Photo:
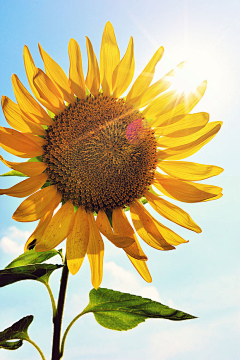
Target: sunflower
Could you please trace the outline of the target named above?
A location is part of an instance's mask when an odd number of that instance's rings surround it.
[[[13,214],[13,219],[22,222],[39,221],[38,225],[26,243],[25,250],[47,251],[54,248],[67,238],[66,249],[67,264],[71,274],[76,274],[87,254],[90,263],[93,287],[98,288],[102,279],[104,246],[102,234],[117,247],[123,249],[139,273],[147,282],[151,282],[151,276],[146,264],[147,257],[140,246],[136,233],[151,247],[161,250],[173,250],[177,245],[188,242],[155,219],[144,206],[146,202],[163,217],[187,229],[200,233],[201,229],[184,210],[165,200],[163,195],[182,202],[193,203],[221,198],[221,188],[195,182],[220,174],[223,168],[214,166],[181,161],[196,152],[214,137],[221,127],[221,122],[209,122],[209,115],[203,112],[189,114],[205,93],[206,85],[205,81],[190,93],[168,90],[177,71],[182,67],[182,63],[150,86],[156,67],[163,54],[163,47],[159,48],[134,83],[125,97],[120,97],[125,93],[133,79],[135,64],[134,60],[133,41],[131,37],[125,54],[120,61],[120,54],[112,25],[109,21],[104,28],[101,46],[99,67],[90,39],[86,38],[88,61],[88,69],[86,79],[83,73],[81,53],[77,42],[71,38],[68,48],[70,61],[69,78],[55,61],[39,46],[40,54],[44,63],[45,72],[36,67],[27,46],[23,50],[25,68],[31,90],[37,102],[15,75],[11,77],[17,104],[5,96],[2,97],[2,109],[10,128],[0,127],[0,144],[3,149],[16,156],[31,159],[25,162],[10,162],[1,157],[1,161],[10,168],[23,174],[29,178],[8,189],[1,190],[0,194],[17,197],[27,197]],[[124,212],[129,209],[135,231]]]

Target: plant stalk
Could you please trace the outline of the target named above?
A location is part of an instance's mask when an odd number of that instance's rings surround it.
[[[69,272],[66,261],[66,258],[65,260],[61,278],[58,302],[56,313],[53,319],[53,339],[52,356],[52,360],[59,360],[61,359],[60,350],[60,343],[61,333],[62,321],[66,291]]]

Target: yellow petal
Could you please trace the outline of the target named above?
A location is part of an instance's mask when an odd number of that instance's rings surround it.
[[[74,222],[71,233],[68,235],[67,239],[66,250],[67,264],[68,268],[72,275],[76,274],[80,268],[82,264],[87,251],[89,239],[90,230],[87,213],[83,207],[79,207],[75,214],[74,218]]]
[[[12,81],[14,93],[18,104],[20,109],[27,118],[32,121],[39,124],[46,125],[51,125],[53,124],[53,120],[51,118],[39,104],[30,94],[20,81],[17,76],[18,75],[13,74],[12,77]]]
[[[133,224],[139,236],[150,246],[157,249],[162,250],[171,250],[175,248],[167,243],[155,225],[152,217],[144,207],[144,206],[137,201],[130,204],[130,210]]]
[[[201,184],[185,181],[180,180],[156,173],[155,174],[156,181],[154,179],[153,185],[161,192],[169,197],[179,201],[190,203],[199,202],[212,198],[222,192],[222,188],[213,185]]]
[[[61,92],[62,95],[65,101],[71,103],[75,102],[74,96],[69,85],[68,79],[65,73],[59,65],[45,52],[39,44],[39,51],[41,56],[44,63],[45,71],[47,75],[57,86]]]
[[[28,197],[27,199],[22,202],[13,215],[13,219],[20,222],[29,222],[33,221],[38,220],[44,216],[48,210],[54,210],[59,204],[61,200],[61,194],[57,192],[57,186],[52,185],[42,189]]]
[[[202,231],[200,227],[194,222],[187,212],[186,212],[180,208],[173,204],[165,200],[159,196],[157,196],[147,191],[145,194],[146,199],[153,208],[156,211],[162,216],[171,221],[179,225],[188,229],[196,232],[199,233]]]
[[[168,159],[177,160],[183,159],[192,155],[198,151],[214,137],[221,128],[222,122],[213,122],[208,124],[201,130],[196,134],[190,136],[185,139],[185,136],[181,141],[181,137],[178,143],[184,142],[185,144],[163,150],[159,150],[157,153],[159,161],[160,160]],[[196,135],[199,137],[196,139]],[[187,140],[190,143],[186,143]]]
[[[105,26],[103,34],[102,39],[100,54],[100,80],[102,87],[103,95],[108,96],[112,95],[112,78],[113,72],[116,67],[120,61],[120,52],[117,43],[114,31],[112,24],[108,21]]]
[[[36,69],[33,76],[33,83],[39,95],[37,98],[45,107],[56,115],[61,111],[65,111],[65,106],[64,102],[61,97],[61,95],[57,88],[53,82],[41,69],[37,68]]]
[[[124,248],[129,246],[133,244],[134,243],[134,239],[130,237],[117,235],[113,234],[113,232],[110,223],[106,214],[104,210],[99,210],[96,221],[96,224],[100,232],[106,237],[116,246],[120,248]]]
[[[53,211],[51,209],[49,212],[48,210],[40,220],[36,228],[27,241],[24,248],[24,252],[28,251],[26,250],[31,250],[37,243],[39,238],[41,237],[51,220],[53,215]]]
[[[72,229],[74,218],[74,208],[71,200],[68,200],[58,211],[53,217],[42,235],[38,240],[36,247],[36,251],[47,251],[52,249],[59,245],[64,239],[68,236]]]
[[[40,189],[45,183],[47,181],[48,177],[47,173],[42,173],[42,174],[32,177],[21,182],[15,185],[8,189],[0,189],[0,195],[6,194],[5,195],[16,197],[20,197],[19,198],[28,196],[33,193]]]
[[[47,168],[47,164],[42,162],[21,162],[23,163],[12,162],[5,160],[0,154],[0,159],[4,164],[12,169],[20,172],[28,176],[36,176],[40,174]]]
[[[141,96],[139,100],[134,103],[135,108],[136,107],[141,108],[145,106],[155,99],[158,95],[168,89],[172,84],[173,79],[176,73],[180,69],[184,66],[185,62],[181,62],[177,67],[166,74],[159,80],[148,88],[145,93]]]
[[[174,138],[179,137],[187,136],[197,132],[206,126],[209,120],[209,114],[207,113],[202,112],[200,113],[191,114],[185,115],[181,115],[171,118],[170,121],[166,121],[166,126],[163,124],[160,126],[157,125],[157,121],[155,124],[156,128],[155,129],[155,134],[157,135],[161,135]]]
[[[163,56],[164,48],[160,47],[155,53],[152,58],[142,72],[138,77],[134,83],[127,96],[126,101],[131,104],[134,104],[135,100],[136,102],[140,96],[145,93],[151,82],[155,72],[155,68],[157,64]]]
[[[0,127],[0,145],[3,149],[12,154],[21,157],[25,158],[29,158],[39,156],[43,154],[43,148],[38,145],[33,141],[23,134],[15,130],[9,128]]]
[[[86,37],[86,42],[88,57],[88,70],[86,80],[85,82],[88,89],[91,93],[93,96],[97,97],[99,93],[100,81],[100,76],[99,69],[95,53],[94,53],[92,45],[88,37]]]
[[[30,133],[24,133],[25,136],[32,141],[38,145],[38,146],[43,147],[45,145],[46,141],[46,139],[35,135]]]
[[[152,118],[152,117],[157,118],[158,118],[157,121],[158,125],[159,125],[172,118],[178,115],[187,114],[194,108],[201,99],[205,92],[207,85],[207,81],[203,81],[194,91],[187,94],[183,92],[183,96],[180,96],[180,99],[173,108],[167,109],[166,108],[164,112],[156,106],[155,108],[151,109],[152,104],[150,104],[148,108],[146,108],[143,112],[145,117],[146,116]],[[156,126],[154,123],[150,125]],[[153,101],[155,102],[157,99]]]
[[[119,98],[127,89],[131,82],[133,78],[135,66],[134,56],[133,43],[133,39],[131,36],[125,55],[116,67],[113,72],[112,80],[113,90],[113,96],[117,98]]]
[[[32,133],[36,135],[46,135],[46,133],[43,127],[39,124],[37,124],[31,121],[22,114],[19,108],[19,106],[6,96],[2,96],[1,101],[1,103],[4,115],[9,125],[15,129],[20,131],[24,133]]]
[[[158,167],[170,176],[183,180],[197,181],[209,178],[213,176],[219,175],[223,170],[222,168],[217,166],[211,165],[200,164],[192,162],[180,161],[161,161],[158,163]]]
[[[187,243],[190,242],[184,239],[180,236],[156,220],[157,219],[152,218],[158,230],[166,241],[167,242],[172,245],[177,246],[183,243]]]
[[[138,272],[146,282],[151,283],[152,281],[151,275],[148,269],[147,265],[145,261],[136,259],[132,257],[127,254],[128,257]]]
[[[81,99],[85,99],[86,94],[85,87],[85,83],[83,70],[82,65],[82,60],[80,48],[78,44],[75,40],[71,38],[69,42],[68,49],[69,56],[70,62],[69,77],[69,81],[70,87],[72,91],[77,97]]]
[[[112,221],[114,233],[117,234],[124,236],[127,236],[134,239],[134,243],[130,246],[129,247],[125,247],[124,250],[127,254],[136,259],[141,260],[147,260],[147,258],[142,249],[140,245],[132,227],[128,221],[127,217],[122,209],[118,208],[119,209],[114,209],[112,215]]]
[[[161,125],[163,121],[161,116],[159,115],[167,113],[168,114],[180,103],[183,98],[183,93],[179,93],[175,90],[171,90],[161,95],[151,102],[143,111],[143,115],[147,118],[151,118],[153,120],[150,120],[149,125],[155,127]],[[170,114],[168,118],[171,118]]]
[[[90,265],[91,271],[91,276],[92,284],[95,289],[98,289],[102,281],[103,271],[103,262],[104,248],[104,244],[101,236],[96,224],[94,217],[92,213],[88,213],[87,212],[90,229],[89,243],[88,244],[87,253]]]

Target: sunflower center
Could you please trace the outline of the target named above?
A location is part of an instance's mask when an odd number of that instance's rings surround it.
[[[56,185],[64,201],[72,200],[75,206],[84,206],[85,210],[97,211],[101,209],[107,211],[127,205],[137,198],[141,197],[148,186],[152,183],[157,162],[156,153],[156,142],[153,130],[149,128],[142,114],[128,105],[121,99],[99,95],[95,98],[89,96],[84,100],[77,99],[74,104],[70,104],[66,110],[55,117],[55,123],[47,129],[46,143],[44,147],[43,161],[47,163],[47,170],[51,184]]]

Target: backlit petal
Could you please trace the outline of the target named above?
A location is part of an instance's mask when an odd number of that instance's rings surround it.
[[[200,164],[192,162],[180,161],[161,161],[158,163],[158,167],[166,173],[171,176],[182,180],[197,181],[206,179],[220,174],[223,170],[222,168],[217,166],[211,165]]]
[[[113,210],[112,219],[113,229],[115,234],[118,234],[124,236],[124,235],[134,239],[135,241],[131,246],[127,247],[124,248],[124,250],[127,254],[136,259],[141,260],[147,260],[147,258],[142,249],[139,243],[134,231],[127,218],[124,212],[121,208],[118,208]]]
[[[39,48],[40,54],[44,63],[45,70],[47,75],[57,86],[60,90],[65,101],[72,103],[75,101],[74,96],[69,85],[68,79],[65,73],[59,65],[47,54],[39,44]]]
[[[139,236],[150,246],[157,249],[162,250],[171,250],[175,248],[167,243],[155,225],[151,215],[147,211],[144,206],[137,201],[130,204],[130,210],[133,224]]]
[[[155,174],[156,181],[154,179],[153,185],[160,191],[164,194],[176,200],[189,203],[200,202],[209,199],[213,198],[215,196],[221,194],[222,188],[216,186],[204,184],[200,184],[186,181],[178,180],[178,179],[156,173]]]
[[[43,127],[39,124],[33,122],[24,116],[19,108],[19,106],[6,96],[2,96],[1,103],[4,115],[9,125],[15,129],[20,131],[24,133],[32,133],[36,135],[46,135],[46,133]]]
[[[195,138],[192,134],[190,137],[184,137],[181,141],[181,137],[178,143],[183,142],[189,141],[189,143],[185,143],[182,145],[165,149],[166,150],[160,150],[157,152],[159,161],[160,160],[170,159],[175,160],[179,160],[183,159],[192,155],[198,151],[214,137],[220,129],[222,124],[221,122],[213,122],[206,125],[202,130],[198,131],[198,133],[193,135],[198,135],[198,139],[191,141]]]
[[[129,246],[133,244],[134,243],[134,239],[130,237],[126,236],[122,236],[113,234],[113,231],[105,211],[101,210],[99,210],[96,221],[96,224],[100,232],[109,240],[116,246],[120,248],[124,248]]]
[[[91,271],[91,276],[92,284],[95,289],[98,289],[102,281],[103,271],[103,262],[104,248],[104,244],[101,236],[96,224],[93,214],[88,212],[88,214],[87,212],[90,229],[90,233],[88,246],[87,251],[87,253],[90,265]]]
[[[39,156],[43,154],[43,148],[38,145],[33,141],[23,134],[15,130],[8,128],[0,127],[0,145],[3,149],[12,154],[21,157],[25,158],[29,158]]]
[[[112,78],[113,72],[116,67],[120,61],[120,52],[117,43],[114,31],[112,24],[108,21],[105,26],[103,34],[102,39],[100,54],[100,80],[102,87],[103,95],[110,96],[112,92]]]
[[[47,181],[48,177],[47,173],[42,173],[42,174],[32,177],[21,182],[15,185],[8,189],[0,189],[0,195],[6,194],[5,195],[16,197],[20,197],[19,198],[28,196],[33,193],[40,189],[45,183]]]
[[[153,208],[156,211],[162,216],[171,221],[190,230],[200,233],[202,231],[200,227],[194,222],[187,212],[186,212],[180,208],[173,204],[165,200],[159,196],[157,196],[148,191],[145,194],[146,199]]]
[[[145,106],[155,99],[158,95],[168,89],[172,84],[173,79],[177,71],[183,67],[185,63],[181,62],[177,67],[166,74],[159,80],[155,83],[150,86],[140,98],[139,100],[134,103],[135,108],[136,107],[141,108]]]
[[[142,72],[138,77],[134,83],[127,96],[126,101],[131,104],[134,104],[135,100],[136,102],[140,96],[145,93],[151,82],[154,74],[155,72],[155,68],[157,64],[163,56],[164,48],[160,47],[155,53],[152,58]]]
[[[117,98],[119,98],[127,89],[131,82],[133,78],[135,66],[134,56],[133,43],[133,39],[131,36],[125,55],[116,67],[113,72],[112,80],[113,92],[113,96]]]
[[[88,37],[86,37],[86,42],[88,58],[88,70],[86,80],[85,82],[88,89],[95,97],[98,96],[99,92],[100,82],[100,74],[97,59],[95,53],[94,53],[92,45]]]
[[[39,95],[38,97],[37,97],[40,102],[56,115],[61,111],[65,111],[65,106],[64,102],[61,97],[61,95],[57,88],[53,82],[41,69],[37,68],[36,69],[33,76],[33,83]]]
[[[0,159],[4,164],[12,169],[20,172],[28,176],[36,176],[40,174],[47,168],[47,164],[42,162],[21,162],[23,163],[12,162],[5,160],[0,154]]]
[[[87,213],[83,207],[79,207],[75,214],[74,218],[74,222],[71,233],[68,235],[67,240],[66,249],[67,265],[72,275],[76,274],[80,268],[82,264],[87,251],[88,244],[89,240],[90,230]]]
[[[20,109],[27,118],[32,121],[43,125],[50,125],[54,122],[51,118],[39,104],[30,94],[20,81],[17,76],[18,75],[13,74],[12,77],[12,81],[14,93],[18,104]]]
[[[161,135],[174,138],[186,136],[193,134],[200,130],[206,126],[209,120],[209,114],[207,113],[202,112],[200,113],[191,114],[185,115],[181,115],[171,118],[170,121],[166,121],[165,123],[160,126],[159,127],[156,121],[155,125],[156,126],[155,130],[155,134],[157,135]]]
[[[36,246],[36,251],[46,251],[50,250],[54,248],[58,245],[68,236],[72,229],[74,218],[74,208],[71,200],[68,200],[57,212],[53,217],[42,235],[38,241],[39,241]]]
[[[70,61],[69,78],[69,83],[72,91],[77,97],[81,99],[85,99],[86,93],[85,86],[85,82],[82,64],[82,60],[80,48],[78,44],[75,40],[71,38],[69,42],[68,49],[69,57]]]
[[[37,239],[40,239],[46,228],[50,222],[52,218],[53,214],[53,210],[50,210],[45,213],[45,214],[40,220],[36,228],[27,241],[24,248],[24,252],[28,251],[26,250],[30,250],[40,241]]]
[[[54,210],[59,204],[61,200],[61,194],[57,192],[57,186],[52,185],[42,189],[28,197],[27,199],[22,202],[13,215],[13,219],[20,222],[29,222],[33,221],[38,220],[44,216],[46,212],[50,210]]]

